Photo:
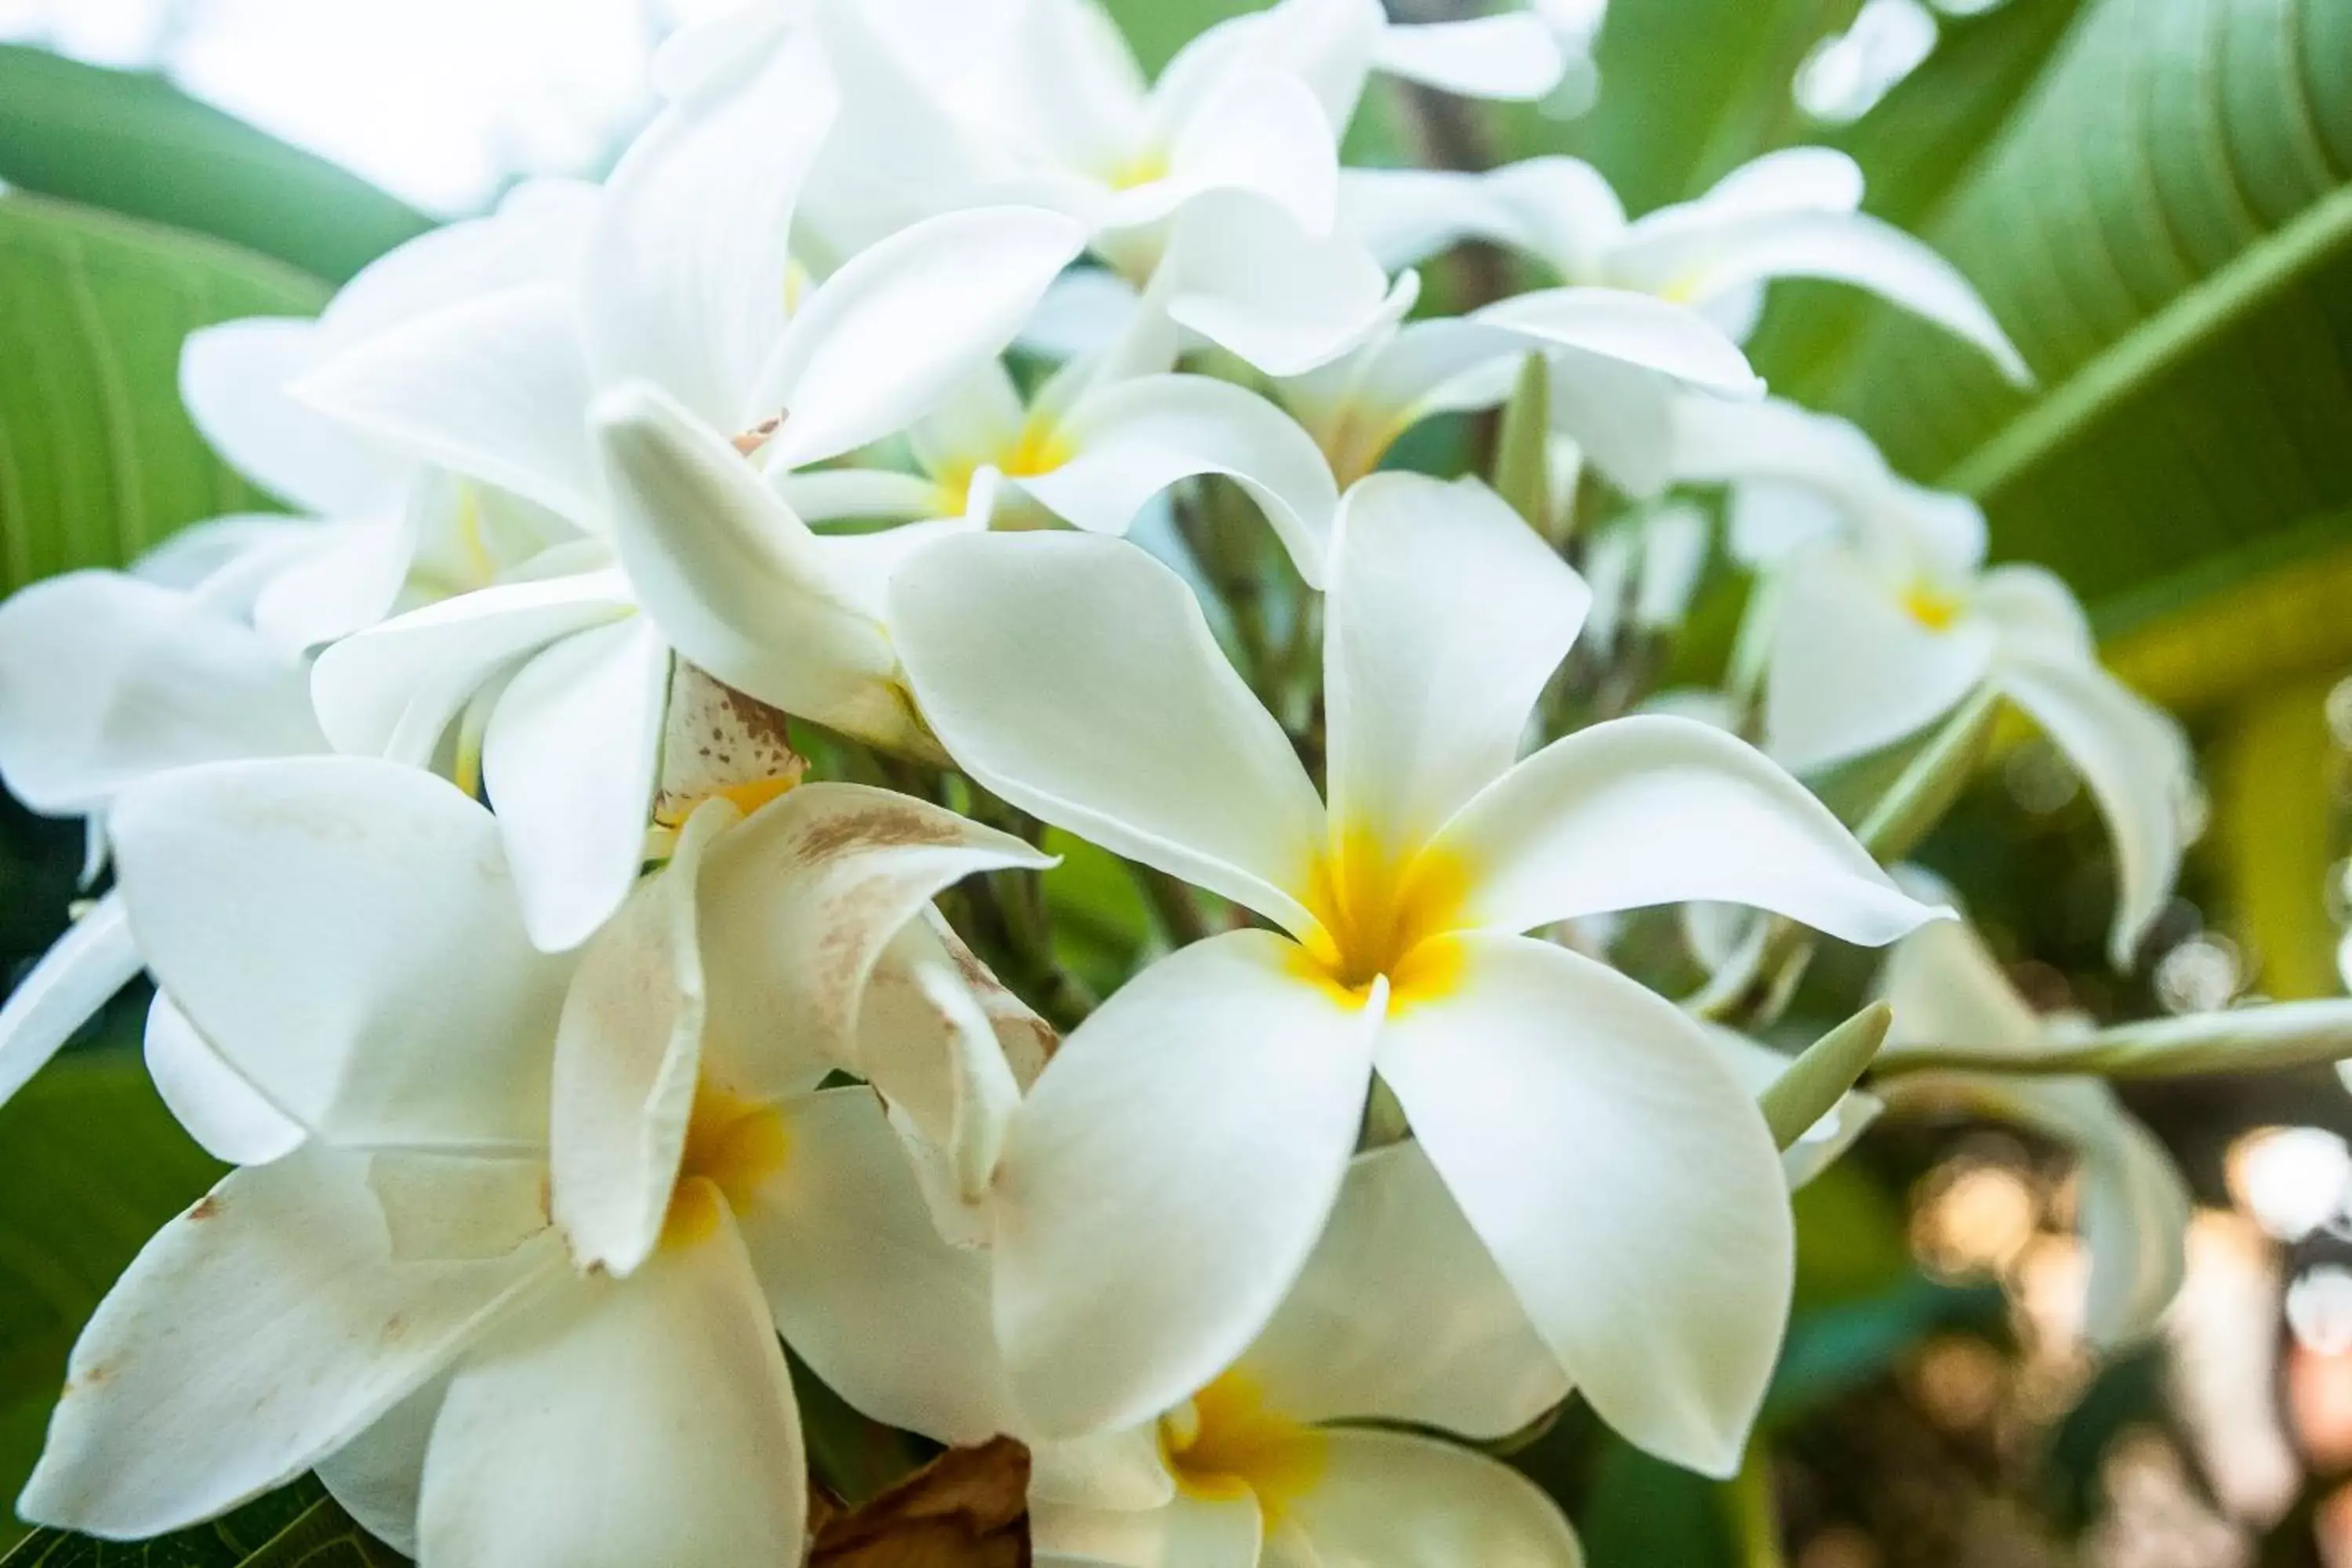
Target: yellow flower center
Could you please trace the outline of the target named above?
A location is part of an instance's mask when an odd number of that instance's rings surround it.
[[[790,1156],[789,1134],[782,1114],[772,1105],[742,1098],[704,1079],[698,1084],[677,1173],[664,1226],[663,1240],[666,1245],[691,1245],[715,1230],[721,1203],[739,1212],[751,1205],[761,1187],[782,1170]]]
[[[1445,994],[1458,976],[1462,956],[1450,933],[1459,931],[1470,878],[1460,858],[1429,847],[1398,858],[1368,828],[1343,828],[1334,832],[1332,847],[1314,868],[1305,902],[1322,928],[1301,945],[1301,960],[1308,974],[1344,997],[1360,998],[1377,977],[1388,977],[1392,1007]]]
[[[1160,1421],[1160,1450],[1181,1493],[1204,1500],[1227,1500],[1254,1495],[1268,1527],[1278,1523],[1289,1507],[1319,1482],[1326,1466],[1327,1441],[1318,1431],[1266,1408],[1262,1393],[1243,1374],[1229,1371],[1199,1393],[1188,1404]]]
[[[1034,414],[1009,445],[984,459],[1007,478],[1032,478],[1053,472],[1076,457],[1076,447],[1049,417]],[[936,475],[941,515],[960,516],[969,508],[971,486],[981,461],[959,461]]]
[[[1171,171],[1170,160],[1164,149],[1150,147],[1139,152],[1113,167],[1105,177],[1114,190],[1129,190],[1166,178]]]
[[[1930,630],[1940,632],[1949,629],[1958,618],[1963,606],[1959,596],[1924,579],[1915,579],[1903,592],[1900,601],[1904,609],[1916,622]]]

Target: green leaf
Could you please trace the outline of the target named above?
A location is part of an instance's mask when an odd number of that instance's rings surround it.
[[[1794,1316],[1766,1400],[1762,1421],[1778,1430],[1827,1401],[1887,1373],[1904,1355],[1932,1334],[1951,1331],[1998,1332],[2005,1307],[1999,1287],[1956,1288],[1937,1284],[1914,1273],[1875,1296]]]
[[[1816,43],[1850,25],[1861,0],[1631,0],[1611,5],[1593,49],[1601,81],[1598,105],[1571,132],[1579,150],[1608,176],[1631,212],[1639,213],[1698,193],[1733,167],[1763,152],[1798,139],[1802,129],[1791,92],[1796,69]]]
[[[363,180],[187,96],[158,76],[99,68],[29,47],[0,46],[0,179],[22,188],[226,240],[322,278],[341,282],[379,255],[431,227],[431,220]]]
[[[1593,1468],[1591,1493],[1577,1520],[1590,1568],[1730,1568],[1736,1560],[1714,1480],[1651,1457],[1611,1434]]]
[[[54,1063],[0,1110],[0,1148],[8,1151],[9,1179],[0,1185],[0,1488],[12,1501],[30,1470],[48,1410],[62,1385],[69,1347],[104,1293],[155,1230],[210,1187],[225,1171],[185,1135],[157,1097],[136,1054],[118,1047],[69,1055]]]
[[[102,1542],[52,1530],[37,1531],[0,1561],[0,1568],[395,1568],[407,1561],[369,1535],[310,1478],[257,1500],[215,1521],[149,1542],[126,1543]]]
[[[181,342],[194,328],[242,315],[311,313],[324,301],[326,286],[268,259],[212,240],[14,192],[0,197],[0,595],[47,574],[81,566],[119,564],[186,522],[224,513],[265,509],[267,499],[213,456],[181,407],[176,390]]]
[[[2352,10],[2336,0],[2095,0],[1979,163],[1958,184],[1926,235],[1974,280],[2044,381],[2037,394],[2009,389],[1974,353],[1916,323],[1883,312],[1862,345],[1840,398],[1906,471],[1985,501],[1997,554],[2048,563],[2077,588],[2110,631],[2121,604],[2145,626],[2199,594],[2298,568],[2312,551],[2340,546],[2352,495]],[[2258,638],[2215,641],[2238,690],[2284,673]],[[2291,650],[2299,658],[2352,659],[2352,619],[2337,616],[2333,638]]]

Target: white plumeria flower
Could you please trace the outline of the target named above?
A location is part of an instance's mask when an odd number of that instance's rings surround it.
[[[1277,394],[1317,439],[1344,485],[1373,470],[1396,439],[1423,417],[1495,405],[1511,394],[1526,354],[1541,352],[1549,360],[1552,425],[1622,488],[1638,494],[1654,491],[1670,477],[1675,404],[1693,393],[1752,401],[1765,390],[1738,349],[1719,329],[1688,308],[1617,288],[1570,287],[1526,293],[1456,318],[1418,320],[1376,334],[1356,350],[1322,368],[1280,383]]]
[[[1243,47],[1231,23],[1202,35],[1148,89],[1123,39],[1093,0],[1018,0],[992,10],[995,26],[939,24],[929,7],[823,0],[798,30],[773,16],[754,49],[811,31],[822,37],[842,89],[842,121],[810,178],[806,226],[835,255],[849,255],[928,215],[990,202],[1040,202],[1083,222],[1091,248],[1142,290],[1142,357],[1172,359],[1180,327],[1218,343],[1270,374],[1297,374],[1343,353],[1409,307],[1418,282],[1408,275],[1393,283],[1363,245],[1335,234],[1339,128],[1319,99],[1316,71],[1346,73],[1365,15],[1381,29],[1379,7],[1366,0],[1342,0],[1349,16],[1329,37],[1309,6],[1278,31],[1302,47]],[[941,35],[968,40],[952,54],[939,48]]]
[[[1604,176],[1580,160],[1546,155],[1481,174],[1351,169],[1342,182],[1342,227],[1362,237],[1387,264],[1403,266],[1466,238],[1481,238],[1523,252],[1551,267],[1565,281],[1636,289],[1694,306],[1744,340],[1760,318],[1768,284],[1785,277],[1818,279],[1856,285],[1933,322],[1980,350],[2013,384],[2031,384],[2031,371],[1970,283],[1930,247],[1861,209],[1864,176],[1849,156],[1828,148],[1799,147],[1766,154],[1729,173],[1705,195],[1630,221]]]
[[[1918,1049],[1980,1058],[1987,1070],[1915,1072],[1889,1079],[1883,1091],[1894,1105],[1958,1103],[2057,1141],[2079,1157],[2075,1221],[2090,1259],[2083,1331],[2092,1343],[2106,1350],[2127,1345],[2150,1334],[2182,1282],[2192,1201],[2182,1177],[2163,1145],[2129,1113],[2108,1084],[2094,1077],[2003,1074],[2001,1067],[2076,1041],[2087,1027],[2079,1020],[2038,1016],[2015,991],[1975,930],[1957,921],[1921,930],[1897,944],[1888,958],[1883,991],[1895,1019],[1878,1064],[1898,1067],[1906,1052]]]
[[[384,333],[306,382],[313,400],[419,457],[511,489],[574,521],[584,534],[489,587],[398,617],[328,649],[313,683],[321,724],[340,750],[429,762],[455,724],[478,749],[536,940],[551,950],[577,943],[615,906],[635,875],[652,797],[672,652],[766,703],[898,752],[933,752],[904,695],[879,605],[882,575],[929,531],[849,540],[814,536],[763,478],[839,454],[899,429],[1002,349],[1081,238],[1071,220],[1034,207],[981,208],[929,220],[860,255],[787,312],[793,197],[832,119],[834,100],[821,58],[803,41],[712,101],[668,112],[628,153],[607,188],[578,279],[504,290]]]
[[[312,1468],[366,1526],[433,1568],[657,1562],[722,1568],[798,1557],[806,1513],[798,1418],[777,1331],[836,1389],[881,1421],[923,1420],[958,1441],[985,1437],[1004,1398],[965,1370],[987,1360],[985,1258],[941,1241],[872,1089],[815,1088],[841,1057],[936,1075],[935,1016],[888,1006],[858,1017],[870,974],[893,966],[931,892],[972,869],[1040,863],[1034,850],[920,802],[853,785],[808,785],[749,819],[716,800],[691,818],[671,859],[576,956],[535,951],[489,815],[440,779],[383,762],[334,758],[187,769],[129,792],[115,810],[124,893],[160,978],[226,1060],[305,1131],[299,1151],[235,1173],[152,1241],[101,1306],[77,1348],[43,1458],[19,1506],[27,1517],[113,1538],[144,1537],[188,1525]],[[971,1390],[961,1415],[939,1390]]]
[[[994,521],[1001,526],[1055,519],[1091,531],[1124,535],[1150,499],[1181,479],[1207,473],[1231,477],[1256,500],[1307,583],[1319,587],[1339,491],[1315,442],[1280,409],[1243,387],[1205,375],[1166,374],[1118,379],[1084,361],[1066,367],[1027,405],[1001,364],[989,364],[908,434],[922,475],[851,467],[793,475],[781,489],[793,509],[813,521],[847,517]]]
[[[1282,929],[1233,931],[1181,950],[1131,982],[1071,1037],[1015,1122],[996,1182],[997,1323],[1024,1411],[1043,1435],[1060,1436],[1148,1422],[1212,1379],[1255,1338],[1298,1273],[1338,1192],[1376,1067],[1569,1375],[1633,1440],[1685,1462],[1727,1473],[1764,1387],[1788,1303],[1790,1224],[1776,1152],[1753,1105],[1682,1012],[1604,966],[1517,931],[1591,912],[1705,898],[1758,904],[1860,942],[1885,942],[1934,914],[1901,895],[1822,805],[1750,747],[1696,723],[1636,718],[1589,730],[1511,765],[1534,700],[1575,635],[1589,596],[1581,582],[1489,491],[1383,474],[1356,486],[1342,511],[1331,567],[1325,654],[1331,763],[1328,810],[1284,734],[1219,653],[1190,590],[1141,550],[1076,533],[984,534],[949,540],[906,563],[892,584],[893,623],[922,710],[964,769],[1006,799],[1105,847],[1237,900]]]
[[[1925,489],[1895,477],[1865,437],[1845,422],[1778,402],[1741,408],[1694,402],[1682,407],[1680,476],[1733,486],[1733,550],[1769,574],[1757,608],[1769,650],[1764,701],[1767,750],[1800,773],[1862,754],[1916,732],[1981,689],[1997,690],[2030,716],[2089,784],[2115,845],[2120,883],[2109,955],[2125,967],[2170,894],[2184,846],[2182,804],[2194,789],[2192,753],[2179,722],[2102,668],[2084,614],[2064,584],[2044,569],[2017,563],[1985,569],[1986,534],[1982,511],[1964,497]]]

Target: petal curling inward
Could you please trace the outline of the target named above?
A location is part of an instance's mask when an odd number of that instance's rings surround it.
[[[1738,738],[1696,721],[1663,715],[1641,715],[1599,724],[1555,742],[1519,763],[1465,806],[1439,835],[1434,847],[1459,858],[1470,880],[1466,921],[1483,929],[1512,932],[1583,915],[1679,902],[1724,901],[1772,910],[1847,941],[1872,946],[1890,942],[1940,914],[1904,895],[1834,816],[1782,769]]]
[[[1330,813],[1338,834],[1365,832],[1400,854],[1422,844],[1513,763],[1538,696],[1578,634],[1591,592],[1507,505],[1475,480],[1451,485],[1414,475],[1380,473],[1357,483],[1347,497],[1334,555],[1325,639]]]
[[[1417,279],[1408,272],[1392,286],[1376,259],[1350,237],[1309,235],[1286,209],[1255,193],[1227,189],[1203,194],[1186,205],[1176,221],[1153,284],[1170,317],[1273,376],[1298,375],[1336,359],[1402,317],[1418,290]]]
[[[701,871],[702,952],[709,998],[707,1047],[712,1068],[742,1091],[766,1096],[806,1088],[831,1068],[866,1073],[860,1048],[860,1014],[869,977],[893,939],[946,888],[976,872],[1021,867],[1042,869],[1054,860],[1027,844],[915,797],[859,784],[829,782],[802,785],[747,819],[716,846]]]
[[[604,396],[593,411],[595,436],[611,496],[616,542],[635,595],[679,653],[725,682],[774,707],[889,746],[904,747],[913,740],[913,721],[891,679],[897,663],[883,628],[835,580],[814,535],[730,445],[651,384],[634,383]]]
[[[662,1249],[630,1280],[587,1278],[515,1320],[460,1367],[434,1427],[425,1474],[418,1531],[423,1561],[519,1568],[583,1568],[659,1563],[669,1568],[727,1568],[792,1561],[802,1547],[806,1517],[805,1465],[798,1412],[785,1361],[740,1241],[719,1203],[716,1229],[690,1247]]]
[[[311,1147],[269,1165],[238,1170],[152,1240],[109,1294],[78,1342],[46,1450],[19,1506],[28,1519],[115,1539],[141,1539],[184,1528],[292,1479],[352,1438],[461,1353],[483,1331],[566,1272],[562,1241],[543,1227],[495,1256],[459,1261],[406,1261],[393,1256],[383,1213],[367,1180],[372,1157]]]
[[[797,311],[751,393],[751,408],[788,411],[786,421],[761,456],[771,467],[795,468],[838,455],[906,426],[1012,342],[1054,279],[1084,248],[1086,231],[1075,219],[1034,206],[974,207],[924,220],[861,252],[814,292]]]
[[[945,540],[906,563],[890,587],[894,637],[926,718],[961,763],[995,792],[1053,824],[1255,909],[1296,932],[1315,928],[1299,894],[1326,839],[1322,804],[1283,731],[1223,656],[1192,591],[1176,573],[1129,543],[1075,533],[982,534]]]
[[[1320,588],[1339,492],[1325,459],[1303,429],[1273,405],[1237,385],[1202,375],[1171,374],[1119,381],[1081,397],[1056,427],[1072,455],[1047,471],[1021,480],[1024,489],[1067,521],[1097,532],[1123,533],[1149,499],[1183,478],[1210,473],[1232,477],[1255,499],[1307,585]]]
[[[490,815],[444,781],[417,770],[363,759],[325,758],[220,764],[166,774],[127,793],[111,815],[121,890],[135,935],[158,981],[229,1064],[279,1110],[331,1142],[538,1148],[545,1140],[549,1061],[567,963],[531,948]]]
[[[1793,1278],[1792,1225],[1778,1153],[1755,1106],[1682,1011],[1612,970],[1549,942],[1481,933],[1450,939],[1463,949],[1464,976],[1455,992],[1394,1016],[1381,1034],[1377,1060],[1433,1163],[1570,1378],[1612,1427],[1646,1451],[1717,1477],[1734,1473],[1780,1347]]]
[[[305,1139],[302,1128],[271,1105],[217,1053],[164,993],[158,990],[151,1003],[143,1037],[143,1058],[160,1097],[188,1133],[215,1158],[234,1165],[263,1165],[291,1152]]]
[[[997,1179],[995,1320],[1017,1402],[1039,1436],[1070,1436],[1149,1421],[1203,1385],[1240,1353],[1272,1314],[1303,1266],[1335,1200],[1361,1116],[1385,986],[1352,1009],[1300,971],[1297,947],[1273,933],[1244,930],[1184,947],[1132,980],[1066,1041],[1015,1122]]]

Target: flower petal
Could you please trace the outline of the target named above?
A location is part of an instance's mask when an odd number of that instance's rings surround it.
[[[739,1218],[748,1249],[785,1341],[829,1386],[868,1417],[952,1445],[975,1445],[1008,1428],[1014,1417],[992,1320],[990,1258],[986,1252],[952,1247],[938,1235],[900,1147],[871,1090],[853,1086],[799,1098],[783,1106],[789,1160]]]
[[[432,1435],[418,1522],[422,1561],[546,1568],[658,1563],[677,1568],[741,1568],[746,1563],[791,1562],[803,1548],[806,1515],[805,1461],[791,1377],[740,1238],[716,1196],[717,1229],[691,1246],[664,1248],[627,1281],[592,1277],[523,1315],[459,1367]]]
[[[1451,92],[1487,99],[1527,101],[1543,98],[1557,85],[1568,61],[1551,27],[1533,11],[1518,10],[1453,22],[1390,26],[1382,29],[1373,53],[1376,65],[1390,75]]]
[[[682,655],[728,684],[780,709],[895,748],[910,743],[914,725],[892,678],[897,661],[881,625],[850,599],[805,526],[725,441],[649,384],[635,383],[601,399],[594,415],[596,437],[611,494],[615,538],[637,597]]]
[[[1319,1242],[1286,1300],[1238,1363],[1273,1410],[1297,1421],[1382,1420],[1433,1427],[1477,1438],[1498,1438],[1517,1432],[1567,1396],[1569,1384],[1516,1296],[1417,1142],[1409,1140],[1356,1156]]]
[[[1759,396],[1763,386],[1737,344],[1696,310],[1634,291],[1614,288],[1569,287],[1525,293],[1481,309],[1470,320],[1507,328],[1546,346],[1658,372],[1693,387],[1728,396]]]
[[[535,1147],[544,1140],[548,1063],[566,966],[529,945],[490,815],[446,783],[420,771],[375,761],[321,757],[177,771],[128,792],[111,816],[121,895],[156,980],[232,1067],[284,1113],[330,1142],[446,1147],[482,1144]]]
[[[1710,213],[1815,211],[1852,213],[1860,207],[1864,193],[1864,176],[1851,156],[1830,147],[1797,146],[1765,153],[1728,172],[1708,189],[1702,200]]]
[[[1429,1156],[1571,1379],[1615,1429],[1646,1451],[1719,1477],[1734,1472],[1777,1354],[1793,1280],[1792,1227],[1777,1152],[1754,1105],[1680,1010],[1606,967],[1551,944],[1514,936],[1458,937],[1463,970],[1454,993],[1399,1011],[1382,1033],[1377,1058]]]
[[[1069,461],[1020,483],[1049,510],[1080,529],[1123,534],[1148,500],[1182,479],[1208,473],[1232,477],[1256,500],[1307,584],[1321,587],[1332,521],[1339,497],[1327,462],[1306,432],[1271,403],[1233,384],[1201,375],[1166,374],[1115,382],[1082,396],[1056,428],[1075,451]]]
[[[2184,847],[2179,805],[2193,786],[2193,758],[2179,722],[2089,660],[2009,657],[2001,661],[1996,677],[2003,692],[2025,710],[2083,777],[2106,821],[2117,864],[2118,889],[2109,943],[2110,961],[2125,970],[2171,895]]]
[[[649,618],[637,616],[563,637],[523,665],[497,700],[483,737],[482,771],[532,939],[543,951],[561,952],[581,943],[619,904],[637,873],[658,780],[659,752],[670,676],[670,654]]]
[[[1985,680],[1993,659],[1994,636],[1988,625],[1966,616],[1949,627],[1932,628],[1908,615],[1891,588],[1854,554],[1833,547],[1808,551],[1783,573],[1774,607],[1765,706],[1765,742],[1775,759],[1795,771],[1810,772],[1879,749],[1918,731],[1955,707]]]
[[[104,896],[73,923],[9,991],[0,1009],[0,1103],[13,1097],[112,997],[144,970],[144,961],[131,931],[119,891]]]
[[[1378,1563],[1382,1568],[1454,1568],[1465,1564],[1510,1564],[1517,1568],[1583,1568],[1576,1534],[1556,1503],[1524,1476],[1502,1462],[1472,1450],[1410,1433],[1339,1428],[1319,1435],[1323,1468],[1318,1480],[1286,1506],[1286,1527],[1295,1527],[1321,1563]]]
[[[703,805],[687,821],[667,867],[638,881],[618,910],[589,940],[565,996],[556,1037],[550,1115],[551,1213],[580,1265],[625,1279],[643,1265],[663,1233],[700,1078],[705,993],[697,921],[697,880],[705,846],[740,815],[724,801]]]
[[[1591,600],[1589,588],[1512,509],[1475,480],[1454,484],[1401,473],[1374,475],[1350,488],[1335,546],[1325,640],[1330,810],[1339,836],[1366,829],[1386,847],[1419,846],[1512,764],[1538,697],[1574,639]]]
[[[1163,1507],[1144,1510],[1085,1508],[1047,1500],[1032,1509],[1031,1530],[1037,1568],[1257,1568],[1262,1562],[1263,1516],[1255,1496],[1244,1493],[1233,1496],[1180,1496]]]
[[[892,939],[949,886],[979,871],[1051,865],[1053,858],[1016,839],[912,796],[851,783],[802,784],[731,830],[714,848],[701,873],[702,952],[709,1000],[707,1046],[712,1070],[739,1090],[764,1097],[803,1088],[831,1067],[865,1073],[859,1017],[870,976]]]
[[[803,33],[772,51],[741,81],[689,111],[672,110],[640,137],[605,184],[603,205],[586,258],[583,289],[589,356],[599,384],[648,379],[725,434],[746,428],[761,417],[747,400],[763,362],[785,330],[790,226],[798,192],[834,119],[837,100],[813,37]]]
[[[25,805],[47,815],[88,815],[102,807],[119,790],[150,774],[193,764],[241,757],[296,754],[325,749],[309,706],[303,667],[241,623],[192,596],[121,574],[92,570],[71,573],[28,586],[0,605],[0,778]]]
[[[1169,316],[1273,376],[1297,375],[1337,358],[1402,316],[1418,288],[1408,274],[1392,288],[1382,268],[1360,243],[1347,237],[1312,235],[1282,205],[1255,192],[1228,189],[1204,193],[1187,203],[1175,222],[1154,283]]]
[[[606,569],[498,584],[417,608],[323,649],[312,668],[310,691],[326,737],[339,752],[393,756],[421,765],[430,760],[444,732],[475,695],[523,658],[569,635],[623,619],[633,610],[626,581],[619,572]]]
[[[1721,901],[1774,910],[1850,942],[1881,945],[1937,917],[1937,912],[1904,896],[1834,816],[1791,777],[1748,744],[1704,722],[1666,715],[1640,715],[1598,724],[1552,743],[1512,769],[1463,809],[1435,841],[1439,850],[1464,858],[1472,879],[1467,921],[1487,930],[1510,932],[1593,913],[1689,901]]]
[[[787,412],[785,422],[761,456],[771,467],[796,468],[838,455],[904,427],[1012,342],[1055,275],[1084,247],[1085,229],[1072,218],[1034,206],[972,207],[916,223],[856,256],[807,298],[761,372],[746,407]]]
[[[352,516],[379,507],[397,492],[405,464],[289,395],[289,386],[318,363],[330,341],[314,320],[252,317],[196,330],[183,343],[178,374],[181,400],[207,444],[253,483],[302,510],[329,517]]]
[[[594,528],[598,515],[584,421],[592,384],[581,338],[577,297],[570,288],[550,283],[509,289],[445,309],[377,335],[337,356],[298,384],[297,395],[311,405],[415,457],[512,490],[584,527]]]
[[[1772,279],[1804,278],[1848,283],[1869,290],[1953,333],[1980,350],[2014,385],[2031,386],[2034,377],[2020,353],[1966,277],[1926,244],[1881,219],[1861,213],[1806,210],[1742,214],[1709,231],[1653,241],[1638,226],[1613,260],[1617,269],[1629,278],[1671,280],[1681,297],[1699,300],[1726,297]]]
[[[458,1261],[405,1261],[392,1256],[383,1213],[367,1180],[371,1157],[312,1147],[266,1166],[238,1170],[151,1241],[101,1304],[78,1342],[41,1461],[18,1506],[26,1519],[117,1539],[146,1538],[187,1526],[295,1478],[360,1434],[440,1370],[511,1308],[565,1271],[562,1242],[543,1227],[494,1256]]]
[[[446,1377],[434,1379],[404,1399],[363,1432],[314,1467],[318,1479],[339,1505],[372,1535],[413,1560],[417,1550],[416,1516],[430,1433],[446,1396]]]
[[[1168,178],[1117,195],[1106,211],[1106,222],[1114,225],[1156,222],[1202,191],[1223,189],[1251,190],[1283,206],[1308,234],[1328,234],[1336,216],[1339,172],[1335,132],[1313,90],[1299,77],[1279,68],[1251,64],[1228,73],[1214,89],[1199,98],[1168,136]]]
[[[1353,1008],[1304,975],[1295,946],[1268,931],[1232,931],[1180,950],[1130,982],[1067,1039],[1015,1122],[997,1180],[996,1326],[1019,1404],[1039,1436],[1064,1436],[1148,1421],[1207,1383],[1247,1346],[1297,1277],[1336,1198],[1362,1110],[1381,999]]]
[[[1150,864],[1255,909],[1297,931],[1314,923],[1295,894],[1324,841],[1322,805],[1285,735],[1219,651],[1191,591],[1174,572],[1125,542],[1080,535],[1030,533],[949,538],[905,563],[891,586],[893,634],[927,720],[961,765],[1005,799],[1119,854]]]
[[[162,1099],[189,1134],[215,1158],[234,1165],[264,1165],[289,1153],[304,1141],[304,1130],[270,1103],[217,1052],[163,992],[158,990],[151,1004],[144,1033],[144,1062]]]

